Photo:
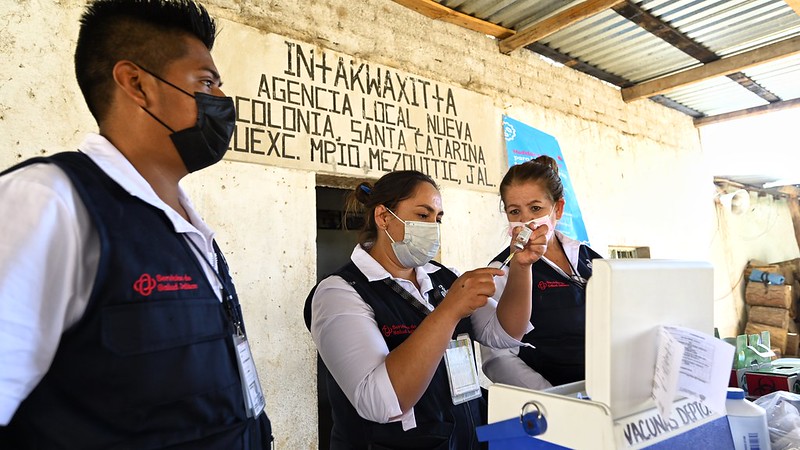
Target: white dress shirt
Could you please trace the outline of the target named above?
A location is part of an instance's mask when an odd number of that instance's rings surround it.
[[[20,404],[36,386],[50,367],[62,334],[83,316],[94,283],[100,251],[98,234],[81,199],[66,174],[53,164],[34,164],[0,177],[0,426],[7,425]],[[195,211],[184,192],[180,190],[180,201],[190,218],[191,224],[160,199],[147,182],[118,150],[105,138],[97,134],[89,134],[79,148],[109,176],[131,194],[164,211],[177,233],[183,233],[205,252],[204,258],[216,267],[216,257],[212,245],[214,234]],[[209,265],[202,263],[207,277],[221,300],[220,284]]]
[[[552,387],[551,383],[541,375],[526,364],[523,360],[518,357],[519,347],[507,349],[493,349],[481,345],[481,353],[483,364],[483,371],[492,382],[539,390]],[[578,267],[578,254],[581,243],[567,236],[556,230],[555,235],[559,240],[570,263],[574,267]],[[495,278],[496,291],[495,296],[500,297],[506,286],[508,275],[508,267],[504,267],[505,276]],[[566,278],[570,277],[563,270],[544,256],[541,259],[556,270],[560,274]],[[489,265],[493,267],[499,267],[501,263],[495,261]]]
[[[311,334],[323,361],[344,393],[362,418],[379,423],[401,421],[404,431],[416,427],[413,407],[403,415],[398,400],[389,378],[385,363],[389,350],[376,322],[373,310],[360,296],[353,287],[338,276],[332,276],[320,282],[312,299]],[[434,286],[428,274],[440,269],[431,263],[415,269],[420,290],[411,281],[393,277],[358,244],[351,254],[351,260],[370,282],[391,278],[429,309],[434,310],[427,297]],[[486,305],[475,311],[470,318],[477,340],[486,345],[498,348],[516,347],[523,344],[507,334],[500,324],[496,314],[497,302],[491,297]],[[528,332],[533,328],[528,324]]]

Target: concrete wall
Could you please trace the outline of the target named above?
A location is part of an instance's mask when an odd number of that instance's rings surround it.
[[[715,259],[730,252],[718,238],[719,226],[714,214],[711,174],[706,172],[697,132],[689,117],[645,100],[625,105],[615,88],[570,69],[554,65],[523,49],[508,56],[499,53],[494,39],[448,24],[435,22],[387,0],[368,0],[354,4],[341,0],[311,2],[214,0],[205,2],[215,16],[419,76],[489,97],[494,118],[504,113],[557,137],[567,162],[592,245],[603,255],[609,245],[649,245],[653,258]],[[315,349],[301,321],[302,303],[315,278],[315,173],[309,170],[227,161],[185,179],[184,186],[214,229],[233,269],[262,381],[267,391],[267,408],[274,425],[277,449],[316,449]],[[82,0],[0,2],[4,25],[0,30],[0,100],[0,167],[7,167],[25,158],[74,148],[84,132],[96,130],[73,77],[72,55]],[[504,219],[497,194],[446,185],[442,190],[446,215],[443,230],[442,261],[465,271],[484,264],[503,247]],[[722,269],[734,276],[742,258],[722,259]],[[726,303],[717,302],[718,320],[734,324]],[[503,153],[501,146],[486,151]]]

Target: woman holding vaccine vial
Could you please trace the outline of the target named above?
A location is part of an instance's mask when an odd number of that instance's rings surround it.
[[[546,229],[547,246],[543,257],[532,264],[532,303],[530,320],[535,329],[523,338],[524,343],[533,345],[506,350],[482,349],[483,369],[488,378],[495,382],[520,386],[532,389],[542,389],[585,379],[585,286],[591,274],[592,260],[601,257],[590,248],[554,229],[563,215],[565,203],[563,186],[559,177],[557,162],[545,154],[533,160],[511,167],[500,184],[500,194],[511,232],[515,235],[523,225],[537,231]],[[495,278],[498,296],[507,294],[508,271],[505,275]],[[496,257],[491,266],[497,267],[509,258],[515,242],[512,238],[512,245]]]
[[[530,330],[531,264],[544,253],[545,231],[534,233],[505,271],[494,268],[481,268],[460,274],[431,260],[439,250],[439,225],[444,214],[441,195],[432,178],[417,171],[399,171],[386,174],[373,185],[362,182],[351,195],[348,207],[358,203],[366,221],[349,263],[319,283],[306,300],[306,323],[327,370],[327,385],[334,421],[330,449],[433,449],[470,450],[480,448],[474,428],[484,423],[472,340],[498,349],[520,346],[522,336]],[[496,290],[493,278],[508,273],[507,296],[492,298]]]

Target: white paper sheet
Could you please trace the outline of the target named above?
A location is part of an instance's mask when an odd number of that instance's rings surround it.
[[[709,409],[725,415],[725,402],[733,355],[735,348],[731,345],[712,336],[688,328],[672,326],[662,326],[660,330],[659,350],[655,373],[653,396],[663,417],[668,417],[671,407],[667,409],[674,399],[675,394],[702,401]],[[681,354],[680,364],[675,364],[677,354]],[[662,336],[668,334],[668,339]]]
[[[656,366],[654,374],[652,397],[656,403],[659,413],[664,420],[668,420],[673,410],[673,401],[676,396],[680,372],[680,368],[684,355],[684,350],[682,344],[676,340],[666,328],[660,326],[659,331],[659,343]]]

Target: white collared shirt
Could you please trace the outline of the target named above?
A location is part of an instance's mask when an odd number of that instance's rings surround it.
[[[319,283],[312,300],[311,334],[322,359],[342,390],[361,417],[367,420],[379,423],[401,420],[404,431],[416,427],[413,407],[403,414],[384,363],[389,350],[376,322],[373,310],[348,283],[338,276],[331,276]],[[369,281],[391,278],[420,302],[433,310],[427,295],[434,287],[428,274],[440,270],[436,265],[429,264],[416,268],[415,272],[420,290],[411,281],[393,277],[358,244],[351,254],[351,260]],[[519,346],[521,342],[508,335],[499,323],[496,314],[496,301],[490,298],[486,305],[475,311],[470,318],[478,342],[497,348],[507,348]],[[528,331],[533,328],[528,323]]]
[[[100,252],[99,237],[83,203],[66,174],[53,164],[34,164],[0,177],[0,294],[0,426],[8,424],[19,405],[35,387],[50,367],[63,332],[76,323],[84,314],[95,279]],[[216,267],[216,258],[212,245],[214,234],[197,213],[183,190],[179,190],[180,201],[190,218],[191,224],[160,199],[147,182],[121,153],[103,135],[89,134],[79,146],[103,171],[132,195],[164,211],[178,234],[182,233],[203,250],[205,259]],[[221,299],[220,284],[209,265],[203,263],[207,278]]]
[[[520,348],[496,349],[481,346],[481,353],[484,372],[490,380],[496,383],[501,383],[539,390],[552,387],[551,383],[530,367],[518,356]],[[578,258],[581,242],[568,237],[556,229],[555,236],[560,242],[570,264],[574,267],[578,268]],[[495,277],[496,296],[501,297],[507,283],[509,268],[503,268],[505,275],[501,277]],[[566,278],[570,277],[561,268],[542,255],[542,260]],[[501,263],[495,261],[490,264],[491,267],[499,267]]]

